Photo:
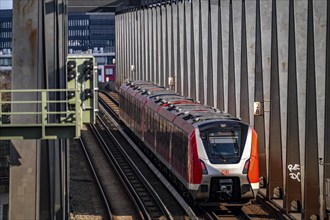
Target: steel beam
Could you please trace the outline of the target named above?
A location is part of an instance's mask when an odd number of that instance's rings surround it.
[[[183,63],[183,88],[182,93],[184,96],[188,96],[188,84],[189,80],[188,71],[188,58],[187,37],[187,19],[186,4],[189,4],[184,1],[183,4],[183,43],[183,49],[182,53]]]
[[[195,56],[195,43],[194,19],[194,3],[193,1],[189,4],[191,4],[190,19],[190,34],[189,36],[191,37],[190,46],[191,53],[190,54],[190,95],[193,99],[195,99],[197,98],[196,93],[196,70],[195,61],[196,63]]]
[[[318,146],[317,119],[316,96],[315,62],[314,30],[313,0],[308,0],[308,11],[307,34],[307,67],[306,88],[306,118],[305,151],[305,179],[304,186],[305,184],[304,199],[304,214],[303,212],[304,219],[310,219],[313,217],[319,217],[320,206],[319,199],[319,173]]]
[[[208,0],[207,17],[207,63],[207,73],[206,71],[207,77],[207,99],[207,104],[211,106],[214,106],[214,98],[213,79],[213,59],[212,46],[213,48],[212,41],[212,35],[211,16],[211,0]]]
[[[324,171],[324,192],[327,192],[325,200],[325,207],[327,211],[328,217],[329,219],[330,211],[330,142],[329,137],[326,135],[324,137]],[[330,94],[330,2],[327,2],[327,28],[326,39],[327,37],[326,44],[326,83],[325,94]],[[330,95],[326,95],[325,106],[325,124],[324,128],[325,128],[324,134],[328,134],[330,133]]]
[[[183,16],[180,12],[180,6],[179,8],[180,3],[178,2],[176,2],[176,30],[173,30],[177,32],[176,33],[177,38],[176,39],[177,49],[176,64],[177,62],[176,69],[176,90],[180,95],[182,92],[182,79],[181,62],[181,54],[180,37],[181,33],[180,32],[180,17]]]
[[[199,27],[198,32],[199,50],[198,48],[199,53],[198,62],[199,62],[198,75],[198,100],[202,103],[204,103],[205,98],[204,97],[204,72],[203,67],[204,63],[203,59],[204,59],[203,51],[202,24],[202,2],[203,1],[199,0],[199,12],[198,16],[199,20],[198,27]]]
[[[244,122],[249,123],[250,123],[249,106],[249,94],[248,73],[248,69],[247,50],[247,46],[246,25],[246,21],[245,4],[245,0],[242,0],[242,13],[241,44],[241,80],[240,87],[241,85],[240,92],[240,116]]]
[[[269,155],[269,169],[268,192],[268,198],[274,198],[281,199],[283,196],[283,176],[282,153],[281,125],[280,104],[279,77],[278,56],[277,15],[276,0],[272,0],[272,23],[271,46],[271,81],[270,104],[270,132]]]
[[[300,212],[302,203],[301,184],[300,148],[299,139],[298,109],[297,86],[296,54],[296,47],[295,24],[294,5],[294,1],[290,0],[289,11],[289,34],[288,57],[288,87],[287,110],[287,141],[286,164],[286,184],[284,205],[285,209],[289,212]]]
[[[263,76],[262,53],[261,31],[260,12],[260,0],[256,0],[256,20],[255,51],[255,81],[254,102],[260,102],[263,107],[264,99]],[[254,117],[254,126],[258,135],[258,142],[259,162],[261,182],[261,187],[266,187],[267,174],[265,140],[265,118],[264,114],[260,114]]]
[[[13,89],[42,89],[65,88],[66,83],[65,66],[67,50],[66,38],[67,4],[67,0],[14,0],[13,9],[13,75],[12,79],[13,85]],[[13,141],[13,146],[11,150],[11,157],[14,162],[10,169],[10,192],[9,219],[68,219],[68,167],[67,152],[68,146],[67,141],[61,139],[54,141],[41,141],[36,139],[27,141]],[[13,116],[12,121],[15,122],[40,123],[41,119],[34,116],[21,118]],[[36,110],[39,106],[36,104],[28,109],[13,104],[12,108],[14,112]],[[62,109],[62,105],[49,105],[48,110],[56,111]],[[28,93],[23,95],[35,100],[41,100],[37,95]],[[13,100],[17,101],[21,100],[22,96],[13,96]],[[59,117],[54,117],[49,120],[59,122]],[[60,99],[61,97],[54,96],[53,99]],[[51,45],[47,42],[53,42]]]
[[[233,24],[233,4],[232,0],[230,0],[229,7],[229,40],[228,69],[228,113],[232,115],[234,117],[236,117],[236,90],[235,83],[236,85],[235,78],[235,71],[234,50],[234,45]]]
[[[221,6],[221,1],[219,0],[218,3],[218,28],[217,26],[218,32],[218,38],[217,55],[217,98],[216,105],[220,110],[224,110],[225,109],[224,104],[224,85],[223,66],[223,57],[222,38],[222,22],[221,15],[222,17]]]

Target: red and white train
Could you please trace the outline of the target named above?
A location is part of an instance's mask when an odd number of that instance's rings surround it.
[[[140,139],[162,164],[165,171],[195,201],[243,203],[255,198],[259,188],[259,171],[257,137],[255,130],[249,125],[215,108],[197,103],[164,87],[160,87],[149,82],[137,81],[123,84],[120,88],[120,118],[135,135]]]
[[[115,64],[106,64],[108,65],[103,65],[99,66],[99,77],[98,81],[107,83],[108,82],[115,81],[116,73],[116,68]]]

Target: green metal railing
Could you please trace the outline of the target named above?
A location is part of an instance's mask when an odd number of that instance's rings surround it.
[[[82,124],[82,115],[80,94],[78,89],[50,89],[46,90],[41,89],[37,90],[0,90],[0,140],[21,139],[46,139],[69,138],[79,138]],[[5,93],[10,94],[12,100],[2,100],[2,98]],[[11,110],[3,112],[2,108],[6,105],[11,105]],[[62,111],[54,111],[54,106],[61,106]],[[64,97],[63,100],[53,100],[55,97]],[[31,100],[33,96],[35,100]],[[29,109],[37,109],[34,111]]]

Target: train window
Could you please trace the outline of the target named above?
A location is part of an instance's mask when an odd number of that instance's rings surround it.
[[[212,155],[217,156],[237,156],[238,154],[237,137],[233,136],[229,136],[231,137],[210,137],[209,139],[210,147],[210,151]]]
[[[211,163],[215,164],[234,163],[238,163],[240,159],[241,150],[240,147],[241,146],[240,139],[240,132],[236,132],[227,131],[223,132],[212,132],[206,133],[208,134],[203,133],[203,137],[202,139],[204,146],[209,158]]]
[[[110,76],[114,75],[113,69],[111,68],[107,68],[106,71],[106,76]]]

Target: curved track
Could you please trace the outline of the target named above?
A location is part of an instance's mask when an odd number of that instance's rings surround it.
[[[151,187],[146,178],[138,169],[130,158],[125,152],[122,146],[113,136],[101,118],[97,118],[96,124],[91,126],[101,144],[104,147],[112,162],[118,171],[121,177],[124,181],[126,186],[129,190],[134,198],[139,208],[145,219],[158,219],[164,217],[167,219],[173,219],[173,216],[169,212],[166,207],[162,202],[153,188]]]
[[[115,138],[118,138],[120,143],[122,143],[126,141],[129,146],[125,148],[127,152],[130,156],[135,155],[134,161],[135,161],[139,164],[137,165],[142,172],[147,172],[148,180],[157,190],[158,194],[160,195],[162,200],[166,205],[175,218],[181,215],[180,219],[188,217],[192,219],[197,219],[195,214],[190,207],[186,202],[177,192],[166,179],[149,160],[141,151],[137,145],[130,139],[121,126],[119,126],[118,116],[107,104],[111,98],[107,97],[108,100],[104,100],[100,99],[100,108],[101,112],[107,120],[107,125],[114,134]]]

